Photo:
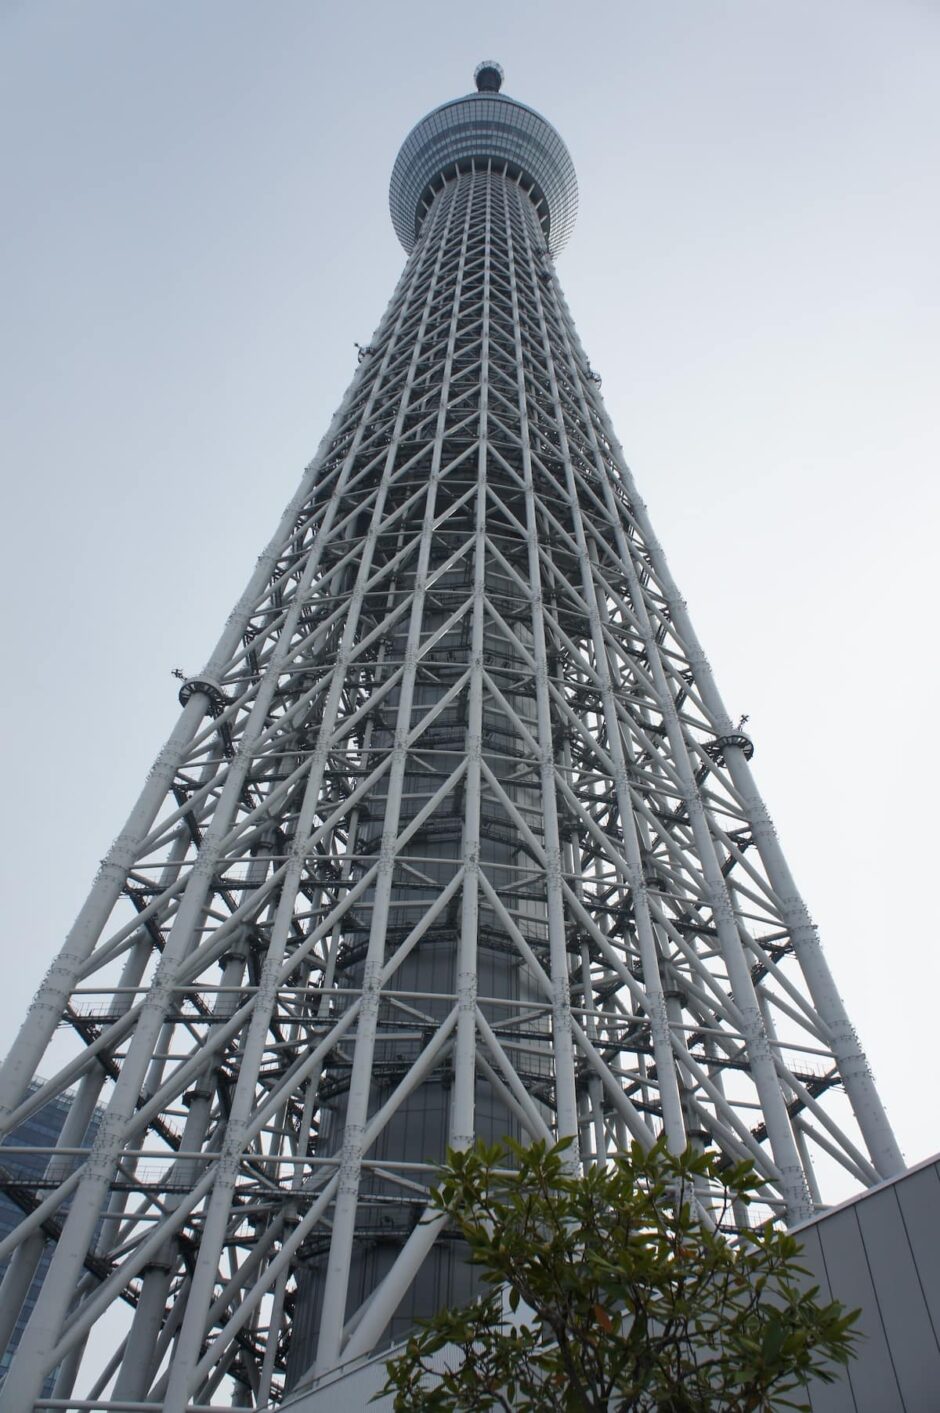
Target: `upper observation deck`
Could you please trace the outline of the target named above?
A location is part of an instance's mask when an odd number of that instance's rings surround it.
[[[504,73],[498,64],[485,60],[476,70],[477,91],[437,107],[412,129],[399,151],[391,177],[389,197],[392,225],[409,254],[416,242],[425,215],[435,195],[447,179],[489,160],[529,188],[550,251],[556,255],[566,243],[576,219],[578,196],[576,173],[568,150],[556,130],[536,111],[500,93]]]

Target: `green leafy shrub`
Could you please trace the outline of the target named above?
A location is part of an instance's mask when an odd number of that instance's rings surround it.
[[[805,1382],[812,1375],[830,1383],[854,1354],[856,1313],[818,1299],[795,1238],[770,1224],[748,1229],[729,1239],[732,1204],[750,1204],[760,1184],[749,1163],[722,1169],[714,1155],[693,1152],[672,1156],[661,1141],[648,1152],[639,1147],[573,1175],[566,1141],[555,1146],[506,1144],[449,1153],[431,1201],[459,1230],[481,1275],[486,1293],[469,1306],[445,1310],[424,1325],[389,1364],[385,1393],[393,1393],[396,1413],[420,1410],[604,1411],[612,1413],[749,1413],[753,1410],[807,1409]],[[697,1200],[707,1193],[707,1221]]]

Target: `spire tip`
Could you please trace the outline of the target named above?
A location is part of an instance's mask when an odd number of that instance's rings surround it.
[[[495,60],[484,60],[477,67],[474,73],[474,77],[477,89],[480,93],[487,92],[498,93],[504,80],[504,72],[502,68]]]

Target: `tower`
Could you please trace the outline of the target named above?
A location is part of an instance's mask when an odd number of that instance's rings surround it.
[[[835,1161],[866,1186],[903,1166],[869,1073],[750,772],[751,742],[728,716],[609,423],[554,272],[576,211],[576,174],[562,140],[541,116],[502,93],[499,66],[480,65],[476,92],[433,111],[404,141],[391,180],[392,221],[409,255],[403,275],[338,412],[201,674],[182,682],[180,715],[7,1059],[0,1080],[4,1133],[74,1090],[59,1142],[44,1150],[41,1176],[16,1171],[17,1144],[9,1145],[7,1179],[24,1219],[0,1248],[7,1298],[28,1285],[45,1247],[53,1247],[47,1275],[0,1397],[1,1413],[30,1409],[54,1368],[56,1397],[87,1396],[98,1407],[267,1406],[278,1394],[402,1334],[416,1317],[471,1290],[463,1254],[439,1223],[423,1221],[428,1183],[445,1147],[497,1136],[575,1136],[583,1164],[630,1140],[701,1144],[756,1162],[767,1207],[785,1221],[800,1221],[823,1202],[815,1168]],[[97,1105],[104,1109],[92,1143],[82,1141]]]

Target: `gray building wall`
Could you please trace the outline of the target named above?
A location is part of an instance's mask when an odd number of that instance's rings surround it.
[[[865,1337],[857,1358],[836,1385],[813,1384],[811,1391],[812,1413],[933,1413],[940,1408],[940,1159],[934,1158],[793,1230],[805,1247],[804,1261],[820,1285],[822,1295],[861,1310],[859,1328]]]

